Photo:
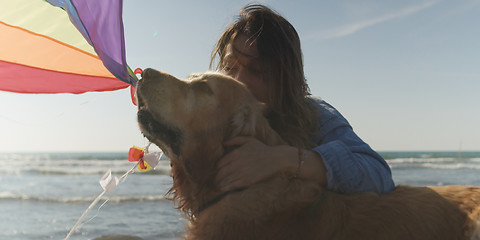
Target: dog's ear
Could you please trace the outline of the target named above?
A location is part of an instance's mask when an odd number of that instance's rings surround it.
[[[231,129],[226,137],[228,139],[238,136],[249,136],[254,137],[264,143],[270,145],[281,144],[285,143],[278,133],[272,129],[265,115],[267,109],[266,104],[256,101],[252,102],[245,102],[240,105],[236,110],[234,115],[231,120]]]
[[[251,103],[253,102],[242,102],[242,104],[238,106],[231,120],[231,128],[232,130],[230,136],[227,137],[231,138],[237,136],[254,136],[256,132],[256,123],[259,113],[263,107],[262,103],[257,102]]]

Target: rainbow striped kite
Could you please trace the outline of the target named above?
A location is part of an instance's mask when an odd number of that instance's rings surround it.
[[[137,79],[126,63],[122,14],[123,0],[0,0],[0,90],[22,93],[82,93],[92,91],[110,91],[125,88],[130,85],[135,86]]]

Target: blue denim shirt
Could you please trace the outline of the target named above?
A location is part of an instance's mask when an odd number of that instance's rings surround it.
[[[367,144],[356,135],[347,120],[333,107],[324,101],[318,98],[310,97],[319,110],[320,118],[320,124],[318,129],[312,136],[313,141],[319,145],[312,149],[320,155],[324,163],[327,170],[327,180],[328,184],[327,188],[333,191],[344,193],[365,192],[372,192],[383,193],[391,191],[395,188],[390,169],[386,161]]]

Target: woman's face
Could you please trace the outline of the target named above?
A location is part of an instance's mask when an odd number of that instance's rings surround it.
[[[234,42],[227,46],[222,72],[245,84],[252,93],[259,101],[267,103],[268,97],[268,93],[261,66],[259,55],[256,44],[249,45],[247,42],[248,38],[244,35],[238,35]]]

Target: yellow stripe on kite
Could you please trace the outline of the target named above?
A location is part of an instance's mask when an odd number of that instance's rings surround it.
[[[85,51],[96,55],[94,50],[70,21],[67,13],[62,9],[54,6],[43,0],[0,0],[0,22],[3,22],[9,25],[17,26],[38,34],[44,35]]]

